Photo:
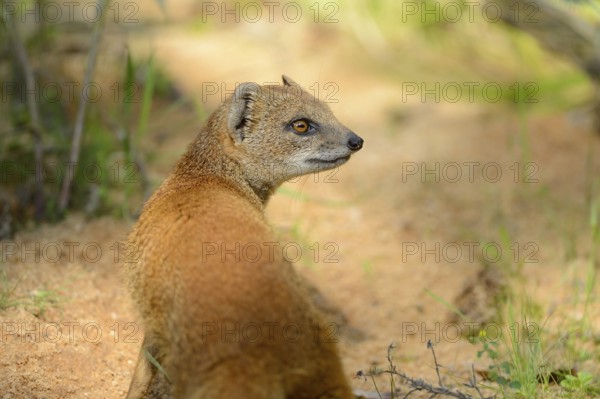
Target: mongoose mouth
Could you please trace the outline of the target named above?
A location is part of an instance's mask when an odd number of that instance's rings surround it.
[[[336,165],[344,163],[349,160],[350,156],[351,155],[346,155],[348,156],[345,156],[329,160],[325,159],[309,159],[308,161],[312,163],[318,163],[330,165]]]

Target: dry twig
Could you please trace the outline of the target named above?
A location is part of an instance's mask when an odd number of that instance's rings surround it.
[[[390,351],[394,348],[392,343],[388,348],[388,362],[391,364],[389,370],[373,370],[367,373],[360,371],[357,373],[357,377],[369,377],[372,379],[377,375],[387,374],[392,377],[394,376],[398,377],[412,389],[402,398],[407,398],[413,393],[419,391],[423,391],[431,394],[431,397],[443,396],[461,399],[475,399],[475,397],[469,394],[456,389],[452,389],[443,385],[439,370],[441,366],[438,362],[431,342],[428,342],[427,347],[432,350],[436,371],[438,378],[438,385],[434,385],[422,379],[417,378],[413,378],[396,369],[396,366],[391,363],[391,358]],[[463,385],[469,388],[474,389],[478,394],[480,399],[491,399],[494,397],[484,397],[477,384],[473,368],[473,376],[468,384]],[[397,392],[393,392],[392,396]],[[378,394],[381,395],[378,390]]]

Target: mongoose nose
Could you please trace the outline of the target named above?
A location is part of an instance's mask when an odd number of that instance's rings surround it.
[[[352,151],[357,151],[361,149],[363,145],[364,141],[364,140],[356,134],[352,132],[349,134],[349,138],[347,144],[348,148]]]

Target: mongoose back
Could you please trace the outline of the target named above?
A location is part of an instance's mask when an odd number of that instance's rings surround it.
[[[239,84],[235,91],[212,115],[169,176],[147,202],[129,238],[132,250],[127,266],[129,284],[143,321],[145,338],[127,398],[254,399],[353,398],[327,321],[311,301],[306,288],[284,256],[264,215],[263,209],[274,190],[285,181],[295,176],[338,167],[363,146],[363,140],[336,119],[326,104],[312,96],[284,75],[282,85]]]

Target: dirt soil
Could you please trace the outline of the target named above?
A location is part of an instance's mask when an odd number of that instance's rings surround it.
[[[313,53],[314,32],[294,26],[276,35],[271,31],[233,29],[193,36],[176,26],[164,30],[132,35],[132,47],[139,55],[151,50],[180,90],[200,100],[207,82],[225,84],[230,90],[237,81],[274,82],[284,72],[305,86],[334,82],[340,87],[331,106],[337,117],[365,139],[364,149],[338,170],[304,177],[297,182],[287,183],[268,205],[268,217],[284,239],[297,242],[304,249],[296,262],[298,272],[316,284],[347,319],[339,335],[344,367],[354,388],[374,391],[371,379],[353,378],[358,371],[386,365],[386,350],[393,341],[395,364],[410,375],[436,382],[433,359],[425,344],[431,339],[447,382],[459,384],[468,378],[473,362],[477,368],[486,368],[486,360],[475,355],[482,348],[456,336],[467,331],[466,323],[451,324],[453,313],[442,300],[461,307],[479,327],[486,327],[494,292],[481,277],[484,264],[501,271],[514,270],[522,263],[522,290],[534,299],[549,327],[584,317],[579,295],[590,253],[588,201],[590,183],[600,171],[600,139],[591,133],[589,123],[572,113],[519,117],[514,109],[493,104],[402,101],[400,81],[366,72],[364,65],[351,63],[350,39],[325,32],[322,39],[332,51]],[[108,217],[89,220],[81,215],[71,215],[64,222],[18,233],[13,241],[2,242],[3,266],[15,297],[46,298],[36,305],[14,306],[0,313],[0,398],[25,398],[124,398],[143,335],[120,273],[120,243],[133,223]],[[158,120],[145,145],[156,155],[150,165],[153,184],[159,183],[198,129],[197,125],[169,131],[175,120]],[[585,310],[590,320],[600,320],[600,307],[595,301]],[[518,247],[494,256],[493,249],[503,244],[503,237]],[[202,103],[210,112],[220,100],[210,95]],[[598,375],[598,365],[584,363],[576,365]]]

